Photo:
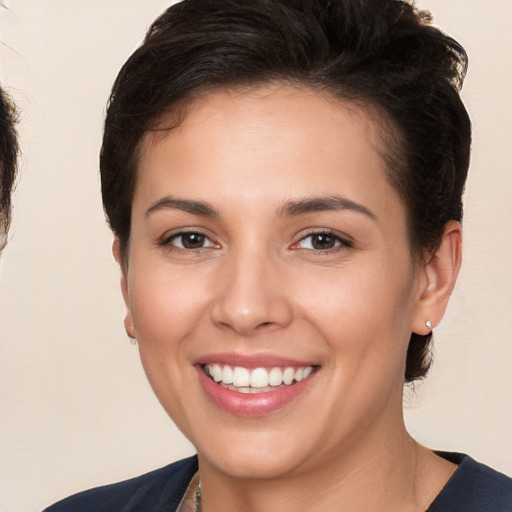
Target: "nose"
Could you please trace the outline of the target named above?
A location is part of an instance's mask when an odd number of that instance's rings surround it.
[[[226,259],[217,280],[218,288],[211,310],[212,321],[219,327],[233,331],[242,336],[247,337],[258,332],[286,327],[292,321],[293,313],[292,306],[288,297],[285,275],[281,266],[268,255],[256,250],[243,250]]]

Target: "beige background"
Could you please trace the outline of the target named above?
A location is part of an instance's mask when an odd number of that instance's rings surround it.
[[[136,348],[128,343],[122,326],[123,306],[118,287],[118,272],[110,254],[111,235],[104,224],[99,191],[98,156],[105,102],[116,72],[140,40],[150,21],[171,3],[167,0],[13,0],[4,2],[10,10],[0,9],[0,77],[22,109],[23,158],[10,242],[0,262],[0,510],[12,512],[37,511],[62,496],[85,488],[139,474],[193,452],[154,399],[140,367]],[[512,3],[508,0],[422,0],[419,5],[432,9],[439,24],[464,44],[472,59],[464,96],[475,124],[473,163],[466,197],[465,256],[462,274],[445,321],[436,332],[436,363],[430,378],[406,396],[407,422],[413,435],[434,448],[464,451],[512,475],[512,452],[509,441],[512,430],[512,273],[510,267],[512,248],[512,92]]]

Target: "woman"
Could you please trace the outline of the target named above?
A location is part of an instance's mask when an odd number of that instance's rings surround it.
[[[18,142],[17,133],[15,128],[16,110],[6,93],[0,87],[0,251],[3,249],[7,241],[7,234],[10,222],[11,214],[11,196],[15,180],[17,167],[18,147]]]
[[[115,237],[113,252],[121,267],[127,334],[137,340],[145,373],[164,408],[196,448],[198,455],[135,479],[79,494],[51,507],[49,511],[317,511],[458,511],[509,510],[512,503],[512,480],[461,454],[435,453],[413,441],[404,427],[402,408],[403,384],[427,375],[432,331],[442,319],[461,264],[461,198],[469,162],[470,122],[458,94],[466,71],[466,54],[460,45],[431,26],[428,15],[401,1],[187,0],[168,9],[151,27],[142,46],[130,57],[116,80],[108,109],[101,158],[102,191],[105,210]]]

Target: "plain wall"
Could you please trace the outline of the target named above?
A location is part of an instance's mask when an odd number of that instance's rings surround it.
[[[119,273],[110,254],[111,236],[104,222],[99,192],[98,157],[106,99],[118,69],[139,43],[148,24],[171,3],[164,0],[13,0],[4,2],[8,9],[0,9],[0,78],[21,108],[20,132],[23,153],[9,245],[0,259],[0,510],[14,512],[37,511],[66,494],[139,474],[192,453],[193,449],[165,415],[145,380],[136,349],[128,343],[122,323],[123,305],[119,288]],[[463,94],[474,124],[474,149],[466,200],[464,265],[446,319],[435,332],[436,362],[430,377],[416,388],[416,393],[406,392],[406,416],[409,429],[418,440],[434,448],[461,451],[512,475],[512,456],[509,440],[512,429],[512,311],[512,201],[512,101],[511,2],[507,0],[422,0],[420,6],[432,9],[438,24],[464,44],[470,56],[470,68]]]

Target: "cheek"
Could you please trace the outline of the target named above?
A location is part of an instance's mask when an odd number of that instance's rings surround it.
[[[160,270],[150,264],[143,270],[133,272],[129,283],[130,297],[130,308],[139,341],[142,345],[149,344],[154,347],[165,348],[186,337],[187,333],[197,325],[207,309],[209,300],[201,276],[194,272],[174,271],[165,268]]]
[[[332,350],[334,360],[349,358],[354,361],[372,360],[376,367],[381,367],[384,361],[391,365],[400,368],[404,359],[411,331],[413,280],[412,272],[407,271],[408,265],[405,261],[401,272],[396,270],[396,265],[382,261],[377,265],[364,264],[340,269],[325,269],[310,274],[303,280],[303,284],[293,291],[301,310],[301,314],[318,329]]]
[[[190,390],[186,383],[195,378],[195,369],[190,363],[190,355],[187,349],[190,334],[195,331],[207,307],[207,300],[204,295],[190,279],[182,279],[182,273],[171,273],[168,269],[160,270],[153,264],[141,269],[133,265],[129,283],[130,297],[130,308],[137,337],[141,361],[150,385],[164,408],[180,427],[186,430],[191,428],[185,423],[187,404],[193,401]]]
[[[383,262],[368,264],[363,263],[346,266],[337,269],[327,268],[313,270],[294,276],[295,285],[293,294],[297,303],[303,305],[303,310],[311,312],[313,316],[324,320],[326,325],[336,326],[340,323],[350,326],[359,325],[362,329],[382,326],[383,330],[410,315],[413,280],[405,265],[404,271],[396,273]]]

